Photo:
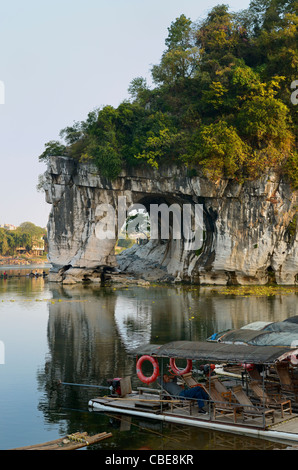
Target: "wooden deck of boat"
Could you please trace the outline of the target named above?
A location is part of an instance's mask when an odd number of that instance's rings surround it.
[[[271,426],[271,430],[276,430],[280,432],[298,434],[298,416],[297,414],[293,414],[290,418],[282,420]]]
[[[94,398],[92,401],[100,404],[107,405],[111,407],[129,409],[136,409],[153,412],[154,413],[160,413],[161,409],[161,402],[166,406],[166,400],[162,401],[154,398],[150,395],[143,394],[142,396],[132,394],[122,398],[114,397],[102,397]]]
[[[164,400],[154,399],[152,395],[143,393],[142,395],[132,394],[122,398],[112,397],[100,397],[92,399],[92,402],[111,408],[115,408],[115,411],[124,410],[129,411],[130,410],[148,413],[156,415],[162,415],[166,417],[180,417],[189,420],[189,424],[193,421],[209,421],[234,426],[242,426],[258,428],[263,428],[264,424],[262,416],[256,417],[252,419],[243,417],[240,412],[238,416],[235,424],[231,415],[223,415],[214,419],[212,413],[203,414],[198,412],[198,408],[195,401],[192,405],[188,400],[181,406],[181,400]],[[294,413],[290,414],[287,412],[283,418],[279,410],[274,410],[274,415],[275,419],[274,423],[268,421],[266,427],[272,429],[287,433],[294,433],[298,434],[298,414]],[[180,402],[180,406],[174,406],[178,404]]]

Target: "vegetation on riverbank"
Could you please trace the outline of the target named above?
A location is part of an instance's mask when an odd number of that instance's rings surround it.
[[[9,264],[29,264],[25,262],[35,258],[45,257],[46,241],[46,229],[38,226],[30,222],[24,222],[14,230],[8,230],[4,228],[0,228],[0,264],[4,264],[1,259],[6,259]],[[13,258],[20,263],[12,263]],[[37,252],[41,252],[39,256],[36,256]]]
[[[283,295],[295,293],[298,294],[298,286],[270,286],[266,285],[262,286],[258,285],[253,286],[232,286],[221,288],[217,291],[221,294],[228,295],[242,296],[246,297],[251,296],[256,296],[260,297],[264,296],[269,297],[267,296]]]
[[[39,158],[44,161],[51,155],[65,155],[78,160],[94,162],[103,176],[115,179],[123,167],[147,164],[155,168],[171,162],[188,167],[189,175],[203,174],[215,181],[219,178],[231,178],[240,182],[258,177],[271,167],[289,178],[294,188],[298,189],[298,168],[297,137],[298,107],[291,102],[291,84],[298,79],[298,2],[294,0],[252,0],[248,9],[238,13],[231,13],[226,5],[219,5],[212,9],[204,20],[194,23],[183,14],[170,25],[165,43],[165,49],[159,64],[153,66],[151,72],[155,88],[150,88],[144,78],[138,77],[131,82],[129,89],[131,99],[120,104],[117,109],[107,106],[89,113],[85,122],[77,122],[62,130],[60,135],[64,142],[52,141],[45,144],[45,150]]]

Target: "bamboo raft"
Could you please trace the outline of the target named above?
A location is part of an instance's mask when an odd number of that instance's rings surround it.
[[[39,444],[33,445],[12,449],[10,450],[74,450],[97,443],[102,440],[108,438],[113,434],[105,432],[91,436],[90,437],[86,431],[82,433],[78,432],[58,439]]]

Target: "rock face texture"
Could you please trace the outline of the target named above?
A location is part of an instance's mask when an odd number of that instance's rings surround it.
[[[274,281],[282,285],[292,285],[298,282],[298,193],[292,191],[289,184],[274,173],[267,174],[260,179],[241,184],[228,180],[220,180],[216,184],[203,177],[187,177],[187,171],[174,167],[156,170],[140,168],[123,172],[116,180],[110,181],[100,176],[91,163],[79,163],[65,157],[52,157],[49,161],[44,184],[46,199],[52,206],[48,224],[49,260],[52,265],[49,280],[58,282],[71,283],[86,281],[102,282],[108,270],[113,281],[121,280],[125,274],[126,282],[136,277],[140,280],[184,281],[202,284],[228,285],[263,284]],[[116,257],[114,251],[119,227],[123,222],[123,200],[127,208],[134,204],[141,204],[149,210],[154,205],[199,206],[203,208],[203,240],[201,246],[193,250],[187,249],[187,241],[174,235],[173,222],[170,228],[170,236],[163,239],[159,237],[140,245],[136,244]],[[106,238],[102,237],[103,226],[113,234]]]

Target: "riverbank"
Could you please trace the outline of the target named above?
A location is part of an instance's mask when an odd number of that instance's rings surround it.
[[[47,263],[48,263],[47,257],[46,255],[42,256],[36,256],[28,254],[23,254],[25,255],[15,256],[0,256],[0,266],[24,266],[39,265],[39,264],[43,265]]]

